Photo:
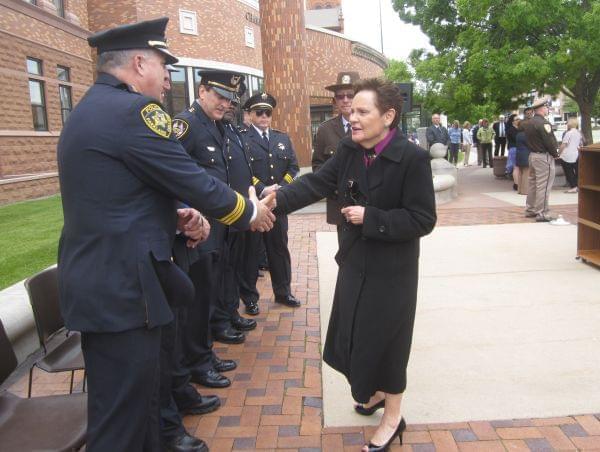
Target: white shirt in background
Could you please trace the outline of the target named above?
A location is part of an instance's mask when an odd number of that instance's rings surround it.
[[[575,163],[578,158],[578,149],[582,142],[582,136],[579,130],[575,128],[572,128],[565,133],[562,143],[566,145],[563,151],[560,155],[560,158],[564,161],[568,163]]]

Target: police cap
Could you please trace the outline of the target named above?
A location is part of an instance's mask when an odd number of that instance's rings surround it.
[[[230,71],[212,70],[200,70],[197,74],[201,77],[200,84],[211,87],[219,94],[228,99],[233,100],[236,96],[240,96],[244,94],[246,90],[246,86],[244,83],[245,76],[239,73]]]
[[[276,104],[276,99],[271,95],[267,93],[263,92],[264,93],[258,93],[249,98],[245,103],[243,107],[244,110],[262,109],[264,108],[271,109],[275,108]]]
[[[99,54],[110,51],[151,48],[158,51],[164,55],[166,64],[175,64],[179,60],[169,52],[166,41],[165,34],[166,26],[169,20],[167,16],[161,18],[123,25],[96,33],[88,37],[88,42],[91,47],[96,47]]]

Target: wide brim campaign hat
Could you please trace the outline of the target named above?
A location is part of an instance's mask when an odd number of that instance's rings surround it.
[[[127,24],[101,31],[90,36],[87,39],[90,46],[97,48],[98,55],[110,51],[141,49],[153,49],[164,55],[166,64],[174,64],[178,62],[178,58],[173,55],[168,49],[165,34],[166,27],[169,20],[168,16],[160,18],[144,21],[131,24]]]
[[[356,84],[360,79],[358,72],[338,72],[336,84],[330,85],[325,87],[325,89],[330,91],[335,92],[341,89],[348,89],[353,88],[354,84]]]
[[[256,109],[264,109],[262,108],[270,109],[274,109],[276,105],[276,99],[270,94],[265,92],[261,93],[258,93],[249,98],[244,104],[243,109],[248,111]]]
[[[545,97],[539,97],[534,100],[529,108],[534,109],[536,109],[542,106],[547,105],[545,106],[550,106],[551,102],[550,98],[547,96],[543,96]]]
[[[237,96],[239,98],[246,92],[246,85],[244,84],[245,76],[237,72],[216,70],[199,70],[197,74],[201,77],[200,84],[213,88],[217,93],[226,98],[232,100]]]

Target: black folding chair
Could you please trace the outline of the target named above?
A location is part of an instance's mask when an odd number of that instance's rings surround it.
[[[80,370],[85,368],[81,346],[81,338],[79,333],[68,333],[64,327],[64,322],[60,313],[57,277],[57,268],[53,267],[36,274],[25,281],[25,286],[27,290],[35,321],[40,345],[43,351],[43,356],[30,367],[28,390],[28,397],[31,397],[33,376],[33,368],[37,367],[47,372],[71,372],[70,387],[69,393],[73,392],[74,375],[76,370]],[[50,351],[48,347],[50,342],[54,343],[59,342]],[[84,373],[83,391],[85,391],[85,371]]]
[[[87,429],[87,394],[83,393],[68,395],[59,395],[29,398],[25,399],[4,390],[0,392],[0,448],[5,451],[20,452],[39,450],[72,451],[80,449],[85,442],[85,437]],[[0,323],[0,386],[4,383],[17,367],[17,359],[1,322]]]

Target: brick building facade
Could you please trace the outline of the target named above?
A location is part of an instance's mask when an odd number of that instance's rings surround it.
[[[0,204],[58,193],[56,166],[56,146],[63,122],[72,108],[94,81],[94,56],[85,39],[90,33],[119,24],[167,15],[171,18],[167,32],[170,48],[181,59],[173,78],[173,89],[165,105],[172,112],[177,112],[188,106],[195,96],[198,82],[197,68],[216,68],[236,70],[246,74],[250,94],[263,90],[263,62],[258,0],[0,0],[0,95],[5,101],[0,117]],[[332,115],[331,96],[323,87],[334,82],[338,71],[357,70],[364,76],[380,76],[387,63],[385,57],[375,50],[349,39],[340,33],[306,25],[306,73],[313,131],[318,124]],[[339,1],[324,2],[339,7]]]

